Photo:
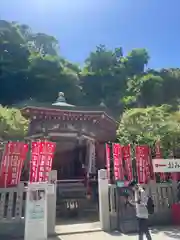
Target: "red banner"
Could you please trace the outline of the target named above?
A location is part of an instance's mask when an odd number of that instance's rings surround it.
[[[162,158],[162,154],[161,150],[160,141],[157,141],[155,145],[155,158],[157,159],[161,159]],[[167,180],[166,179],[166,174],[164,173],[159,173],[160,175],[160,179],[163,181]]]
[[[123,157],[125,164],[126,174],[128,178],[127,180],[130,181],[133,179],[132,165],[131,158],[131,150],[130,143],[129,145],[123,146],[122,151],[123,149]]]
[[[114,174],[115,180],[124,180],[124,173],[122,159],[122,148],[120,144],[116,143],[114,143],[113,146],[113,151],[114,167]]]
[[[148,146],[144,145],[146,146],[136,146],[135,152],[136,156],[136,166],[138,179],[138,183],[143,184],[141,183],[146,183],[147,181],[146,174],[148,161],[148,157],[149,151]]]
[[[110,180],[110,148],[109,144],[105,144],[106,150],[106,161],[107,175],[109,182]]]
[[[119,144],[115,143],[113,143],[113,153],[114,169],[114,176],[115,180],[119,180],[120,178],[120,170],[119,155]]]
[[[39,166],[38,173],[38,180],[39,182],[43,182],[48,181],[49,172],[52,170],[52,160],[54,155],[56,144],[52,142],[50,142],[44,141],[46,142],[41,142],[41,146]]]
[[[151,151],[149,147],[150,146],[146,146],[147,150],[146,149],[147,153],[147,157],[146,168],[146,180],[147,182],[151,180],[152,179],[154,179],[153,174],[153,168],[151,158]]]
[[[54,155],[56,144],[52,142],[47,141],[39,142],[32,142],[31,149],[31,153],[30,172],[30,176],[29,178],[30,182],[41,182],[48,181],[48,175],[52,168],[52,160]]]
[[[29,181],[32,182],[37,182],[38,180],[38,168],[39,164],[40,148],[40,141],[38,142],[32,142],[31,145],[31,154],[30,169]]]
[[[4,153],[2,159],[1,164],[0,179],[0,183],[1,187],[9,187],[14,186],[19,184],[22,170],[24,160],[25,160],[27,154],[28,148],[28,144],[25,144],[21,142],[10,142],[5,145]]]
[[[177,173],[171,173],[171,179],[174,181],[179,181],[180,177],[180,173],[179,172]]]

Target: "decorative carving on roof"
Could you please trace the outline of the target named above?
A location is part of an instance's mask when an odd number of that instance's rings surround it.
[[[31,121],[31,123],[29,129],[29,133],[28,135],[30,136],[38,134],[42,134],[65,133],[75,133],[79,135],[83,135],[84,134],[90,136],[94,136],[95,138],[99,138],[99,136],[106,138],[105,136],[113,134],[115,135],[115,131],[109,130],[100,124],[94,123],[94,122],[74,121],[64,121],[60,122],[58,119],[54,120],[36,120],[38,119]]]

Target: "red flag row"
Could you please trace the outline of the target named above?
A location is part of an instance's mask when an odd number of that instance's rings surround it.
[[[52,142],[44,141],[43,142],[39,141],[40,142],[32,142],[30,168],[30,182],[41,182],[48,181],[48,175],[52,168],[52,161],[54,154],[56,145]]]
[[[117,180],[122,180],[122,181],[126,180],[131,181],[133,178],[133,171],[132,164],[131,149],[130,145],[123,146],[117,143],[113,143],[112,145],[106,144],[106,163],[107,167],[108,177],[110,180],[110,168],[111,154],[112,154],[114,173],[114,179]],[[145,183],[152,178],[152,166],[150,158],[150,151],[148,146],[144,145],[145,146],[136,146],[135,150],[136,160],[136,166],[138,182],[141,183]]]
[[[111,158],[111,154],[112,152],[112,157],[114,164],[114,176],[115,180],[125,180],[125,174],[127,177],[126,181],[127,180],[132,180],[133,178],[132,168],[131,153],[130,145],[125,146],[121,146],[121,145],[117,143],[113,143],[111,147],[109,144],[106,144],[106,159],[107,173],[109,181],[110,181],[110,169],[111,163],[110,165]],[[123,163],[124,161],[124,165]]]
[[[5,146],[0,166],[0,187],[10,187],[15,186],[19,184],[23,166],[25,160],[27,155],[28,149],[28,144],[21,142],[8,142]],[[48,175],[52,168],[52,160],[54,155],[55,149],[55,143],[47,141],[39,141],[31,143],[31,157],[30,161],[29,180],[31,182],[39,182],[48,180]]]
[[[152,171],[152,165],[150,161],[150,150],[148,146],[147,145],[143,145],[141,146],[136,146],[135,150],[136,160],[136,166],[138,181],[140,183],[146,183],[151,179]]]
[[[111,178],[111,176],[110,175],[112,171],[111,166],[113,166],[114,176],[114,180],[120,180],[124,181],[127,180],[129,181],[133,179],[132,163],[131,156],[131,149],[130,145],[123,146],[117,143],[114,143],[110,144],[106,144],[106,163],[109,182]],[[153,170],[151,158],[151,149],[146,145],[140,145],[135,147],[136,170],[136,172],[137,178],[139,183],[146,183],[151,179],[155,179],[156,175],[153,172]],[[176,181],[180,180],[180,173],[159,173],[160,179],[162,181],[164,181],[170,178]],[[161,159],[162,157],[160,142],[157,142],[155,146],[155,158],[157,159]],[[113,161],[113,165],[112,163],[111,161]]]

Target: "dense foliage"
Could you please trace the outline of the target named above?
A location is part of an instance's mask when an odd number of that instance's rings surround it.
[[[122,144],[126,144],[130,143],[135,145],[136,144],[147,144],[152,147],[153,147],[156,142],[161,141],[161,146],[163,149],[166,156],[171,154],[171,153],[175,154],[177,149],[180,145],[180,112],[173,112],[170,106],[163,105],[159,107],[137,108],[130,109],[124,112],[120,121],[119,127],[117,133],[117,138]]]
[[[178,104],[180,96],[179,88],[180,86],[180,69],[164,69],[157,71],[147,68],[148,61],[150,57],[146,49],[134,49],[126,55],[123,54],[123,49],[120,47],[113,50],[107,49],[104,45],[100,45],[88,55],[82,69],[77,65],[66,60],[60,53],[60,49],[58,41],[53,37],[43,33],[35,33],[26,25],[21,25],[15,22],[0,21],[0,103],[4,105],[8,105],[31,98],[41,101],[54,101],[58,91],[64,91],[68,102],[79,105],[98,105],[103,101],[108,107],[115,108],[122,108],[126,105],[142,107],[165,104]]]
[[[0,20],[0,104],[8,106],[31,98],[38,101],[52,102],[55,100],[58,91],[64,92],[68,102],[77,105],[98,105],[102,102],[118,115],[124,111],[119,128],[124,130],[118,132],[118,139],[123,142],[133,141],[134,142],[154,142],[158,137],[164,141],[168,135],[179,133],[179,124],[177,116],[172,119],[172,111],[178,108],[180,97],[180,69],[164,69],[156,70],[147,68],[150,56],[146,49],[134,49],[124,56],[122,47],[116,48],[112,50],[108,49],[104,45],[100,45],[88,55],[82,67],[70,62],[61,55],[60,47],[58,42],[55,38],[44,33],[34,33],[29,26],[17,23]],[[163,104],[171,105],[171,110],[167,109]]]
[[[8,108],[0,106],[0,136],[1,140],[6,139],[4,140],[15,139],[20,139],[24,136],[26,135],[28,128],[28,124],[29,124],[27,120],[23,118],[19,110],[12,108]]]

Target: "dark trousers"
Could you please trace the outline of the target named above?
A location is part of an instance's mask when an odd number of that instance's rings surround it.
[[[152,239],[148,228],[148,219],[138,218],[139,235],[139,240],[143,240],[143,236],[146,235],[147,240],[151,240]]]

